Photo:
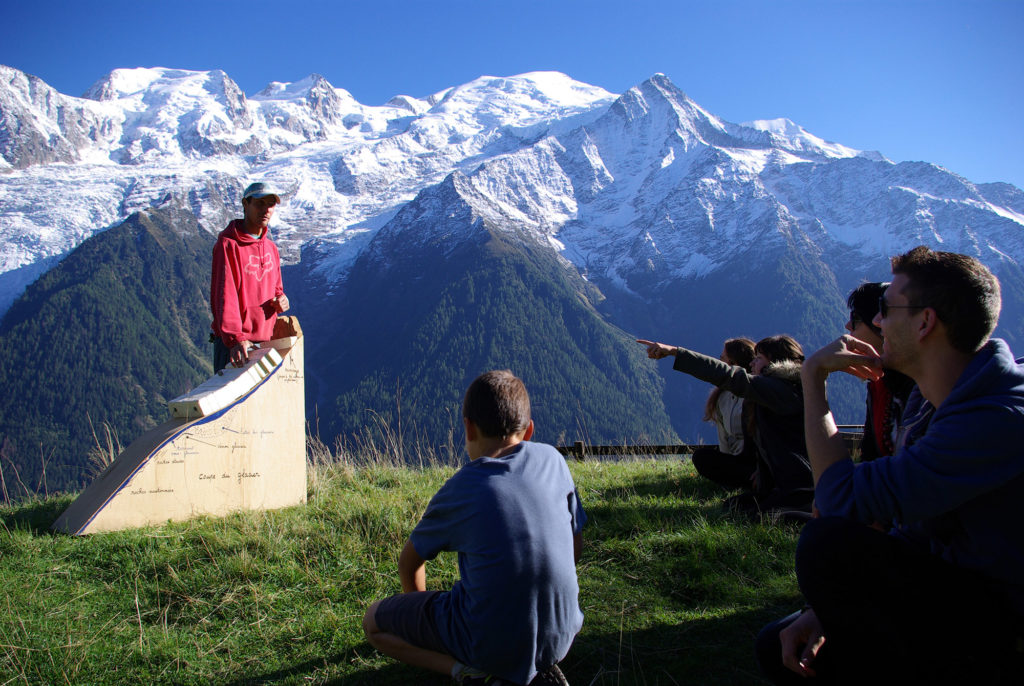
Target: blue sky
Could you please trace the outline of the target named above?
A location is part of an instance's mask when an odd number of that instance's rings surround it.
[[[4,22],[0,29],[0,62],[36,75],[65,94],[78,95],[113,68],[158,66],[196,70],[223,69],[250,95],[272,81],[295,81],[315,71],[365,104],[379,105],[395,94],[423,96],[485,75],[507,76],[537,70],[555,70],[618,94],[660,71],[706,109],[731,122],[786,117],[824,138],[857,148],[878,150],[894,161],[923,160],[940,164],[976,182],[1007,181],[1024,188],[1024,3],[1013,0],[547,0],[377,0],[280,0],[276,2],[224,0],[1,0]]]

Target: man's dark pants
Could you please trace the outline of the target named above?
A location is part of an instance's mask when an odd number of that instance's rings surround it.
[[[225,368],[230,363],[230,350],[223,342],[219,336],[213,339],[214,349],[213,358],[214,374]]]
[[[840,518],[823,518],[810,521],[803,529],[796,554],[796,570],[800,588],[824,627],[826,641],[816,665],[821,683],[1020,684],[1020,655],[1016,650],[1021,621],[980,574],[952,565],[923,549],[869,527]],[[808,683],[793,673],[794,680],[788,680],[788,670],[782,666],[778,634],[795,616],[765,626],[757,640],[757,655],[763,671],[779,683]]]

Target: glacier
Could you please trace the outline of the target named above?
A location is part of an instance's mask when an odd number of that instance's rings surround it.
[[[285,190],[285,201],[275,216],[273,232],[287,263],[309,260],[308,270],[329,284],[338,284],[380,231],[422,192],[443,183],[455,183],[481,217],[528,232],[589,278],[637,293],[682,279],[704,277],[729,264],[738,245],[779,243],[798,230],[824,254],[842,254],[844,262],[871,261],[923,242],[1017,264],[1024,258],[1024,193],[1009,184],[976,184],[927,162],[892,162],[876,151],[861,151],[819,138],[786,118],[732,124],[703,109],[661,73],[617,95],[552,71],[505,77],[486,76],[424,96],[397,95],[381,106],[365,106],[315,73],[295,83],[274,82],[249,97],[223,72],[159,68],[117,69],[99,80],[81,97],[62,95],[34,76],[0,65],[0,314],[35,279],[87,238],[148,207],[175,207],[193,212],[204,229],[214,234],[239,211],[240,190],[253,179],[269,180]]]

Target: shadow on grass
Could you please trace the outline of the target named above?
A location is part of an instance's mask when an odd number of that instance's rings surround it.
[[[560,667],[571,684],[592,686],[746,686],[769,683],[762,679],[755,661],[753,649],[755,637],[762,626],[792,611],[793,607],[787,605],[740,612],[726,616],[694,620],[677,625],[660,625],[638,631],[607,634],[590,634],[584,629]],[[335,685],[350,684],[444,686],[453,682],[448,678],[393,662],[381,667],[371,665],[323,683]],[[290,667],[230,682],[230,686],[251,686],[267,684],[302,683],[310,679],[319,669],[351,662],[361,654],[373,653],[368,644],[362,643],[348,652],[302,662]]]
[[[729,492],[710,481],[696,476],[669,476],[661,478],[650,478],[637,480],[605,489],[599,489],[607,498],[628,498],[639,496],[667,497],[671,496],[682,497],[711,498],[727,495]]]
[[[754,656],[754,641],[762,626],[792,611],[792,607],[787,605],[739,612],[723,617],[711,617],[689,621],[676,625],[662,625],[631,632],[591,635],[584,629],[562,666],[570,682],[595,686],[623,686],[628,685],[661,686],[690,684],[696,686],[713,686],[767,684],[761,677]]]
[[[307,683],[320,670],[334,666],[342,666],[359,659],[361,655],[374,655],[375,651],[368,643],[363,642],[342,653],[303,661],[292,666],[255,676],[251,676],[228,682],[226,686],[259,686],[275,684]],[[368,666],[343,676],[316,682],[335,686],[346,685],[396,685],[449,686],[453,681],[448,677],[434,674],[393,661],[381,667]]]
[[[0,511],[0,527],[10,531],[14,530],[25,531],[35,535],[58,535],[49,528],[71,503],[75,496],[65,495],[42,500],[19,503],[7,511]]]
[[[603,489],[592,486],[590,499],[585,492],[581,494],[584,508],[594,521],[600,521],[606,535],[612,535],[636,527],[639,522],[648,523],[674,517],[689,522],[699,518],[711,524],[732,524],[737,526],[764,525],[798,532],[804,522],[770,519],[731,510],[727,504],[727,498],[742,491],[725,489],[710,481],[696,476],[642,479],[626,485]]]
[[[450,686],[454,683],[451,678],[411,667],[403,664],[393,663],[381,668],[368,668],[343,678],[325,682],[330,686],[347,686],[352,685],[381,686]]]
[[[677,498],[720,503],[728,496],[736,492],[725,489],[711,481],[693,474],[667,474],[663,475],[646,475],[642,478],[607,488],[601,488],[596,484],[592,485],[583,483],[607,500],[628,500],[638,498]]]

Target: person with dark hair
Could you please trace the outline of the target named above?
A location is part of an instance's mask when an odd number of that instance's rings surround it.
[[[865,462],[884,455],[892,455],[900,437],[900,419],[914,384],[907,376],[891,369],[885,369],[882,378],[877,380],[872,379],[867,382],[866,416],[864,424],[864,433],[860,448],[860,459]],[[872,322],[878,312],[878,303],[888,286],[889,282],[870,282],[859,285],[848,296],[849,319],[845,327],[850,335],[870,345],[877,350],[882,344],[881,330]]]
[[[822,516],[807,523],[801,534],[796,557],[796,577],[811,609],[779,634],[781,659],[792,675],[771,674],[776,683],[798,683],[815,674],[822,683],[1024,684],[1024,470],[1024,371],[1004,341],[989,338],[998,319],[1001,301],[999,281],[977,259],[921,246],[892,259],[893,281],[882,296],[874,323],[883,332],[881,350],[846,335],[811,355],[804,364],[803,379],[807,444],[816,483],[816,502]],[[854,464],[844,446],[828,407],[825,383],[829,374],[839,371],[870,379],[880,378],[882,367],[900,370],[916,382],[925,408],[934,408],[916,436],[890,456]],[[888,533],[878,530],[877,522],[889,525]]]
[[[756,450],[756,465],[751,475],[752,491],[728,499],[726,504],[744,514],[755,516],[763,513],[801,520],[809,517],[813,495],[813,484],[803,436],[803,404],[800,377],[800,364],[804,358],[801,346],[790,336],[778,335],[762,339],[755,346],[750,370],[683,348],[641,339],[636,342],[647,347],[648,358],[659,359],[671,356],[675,358],[673,368],[734,393],[754,408],[754,426],[752,435]]]
[[[253,345],[271,339],[278,314],[289,310],[289,301],[283,290],[278,249],[269,236],[269,222],[280,199],[279,193],[267,183],[257,182],[246,187],[242,199],[244,218],[233,220],[219,235],[213,251],[211,275],[210,301],[213,316],[211,340],[214,344],[214,373],[219,371],[229,364],[241,368],[248,360]]]
[[[860,446],[860,461],[869,461],[880,456],[893,454],[895,447],[913,440],[912,430],[921,428],[930,416],[930,406],[922,409],[919,393],[914,403],[909,397],[916,386],[910,378],[892,369],[885,369],[881,379],[869,379],[867,383],[866,414],[863,437]],[[789,670],[782,662],[781,633],[791,626],[790,633],[798,631],[802,625],[817,621],[810,608],[791,614],[764,627],[756,639],[756,655],[763,672],[776,683],[789,683],[802,681],[802,677]],[[851,336],[870,345],[877,350],[882,346],[881,330],[873,323],[879,308],[879,300],[884,294],[889,282],[860,283],[846,298],[850,316],[845,327]],[[903,413],[910,406],[917,408],[910,412],[906,423],[902,422]]]
[[[506,370],[486,372],[469,385],[462,406],[468,461],[436,492],[400,554],[399,575],[403,593],[370,604],[362,621],[368,642],[383,653],[408,664],[445,674],[462,684],[517,685],[568,684],[557,665],[566,655],[584,620],[579,606],[576,568],[582,545],[581,530],[587,519],[564,458],[551,446],[530,441],[534,431],[528,394],[522,381]],[[460,575],[450,591],[426,591],[425,563],[442,551],[457,551]]]
[[[744,403],[742,398],[720,386],[714,386],[707,399],[703,419],[715,424],[718,436],[718,444],[713,446],[698,446],[691,455],[692,464],[700,475],[730,490],[752,488],[752,476],[757,466],[757,458],[751,441],[745,441]],[[749,369],[753,360],[755,345],[752,340],[745,338],[733,338],[725,341],[720,360],[729,365]]]

